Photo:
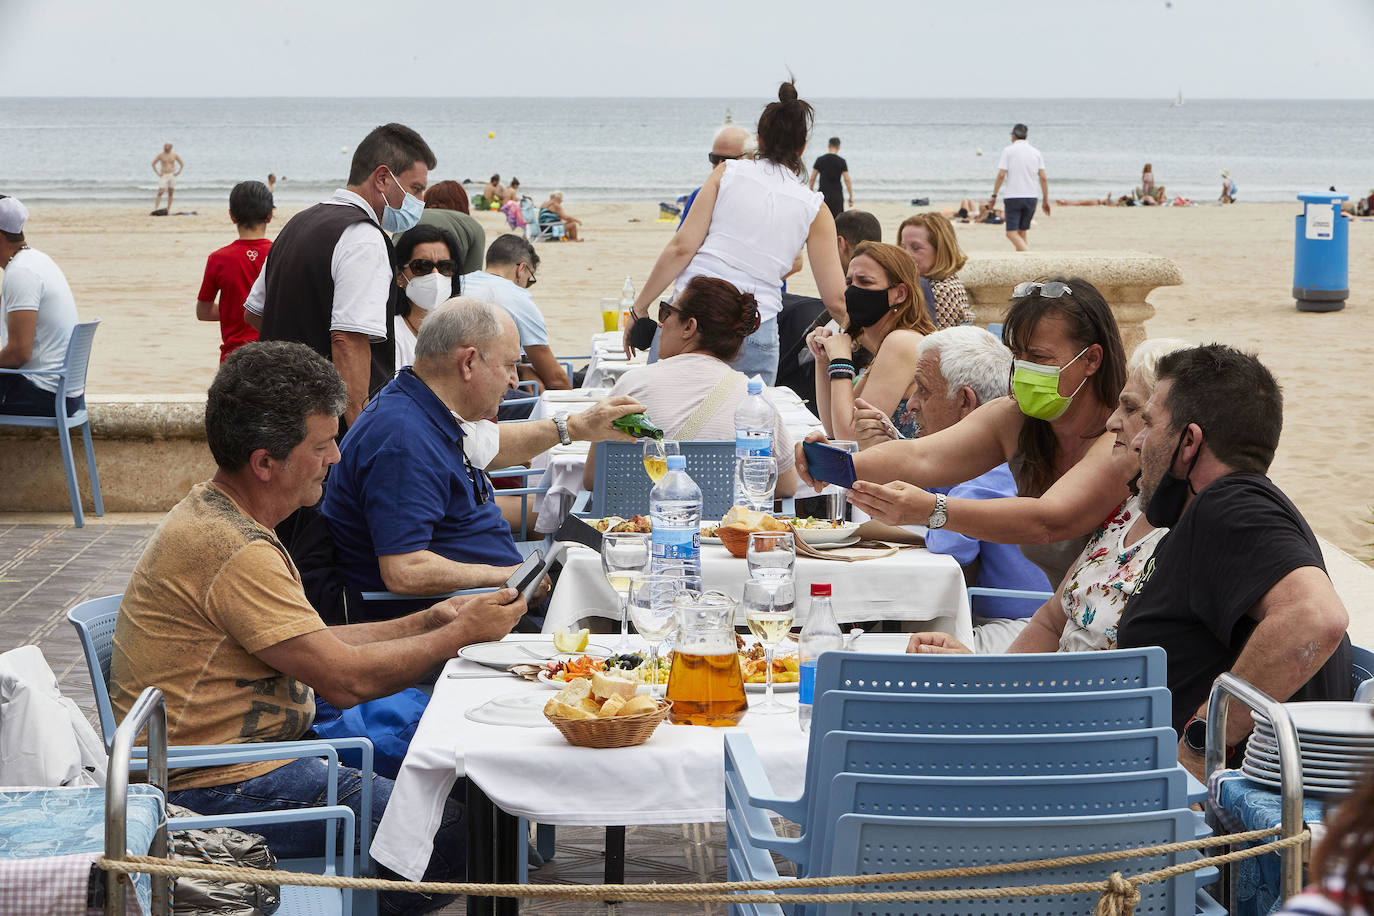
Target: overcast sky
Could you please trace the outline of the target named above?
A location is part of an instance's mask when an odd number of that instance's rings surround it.
[[[422,0],[377,3],[354,0],[233,0],[227,3],[133,0],[0,0],[0,93],[10,96],[764,96],[791,67],[804,97],[1169,97],[1180,89],[1192,98],[1372,98],[1374,90],[1374,0],[837,0],[769,3],[659,0],[533,0],[487,3]]]

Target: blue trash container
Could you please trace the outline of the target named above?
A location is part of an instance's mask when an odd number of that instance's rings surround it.
[[[1325,192],[1299,194],[1298,199],[1304,202],[1304,211],[1296,216],[1294,268],[1292,293],[1299,311],[1333,311],[1343,309],[1348,295],[1348,223],[1341,212],[1341,202],[1347,199],[1346,195]]]

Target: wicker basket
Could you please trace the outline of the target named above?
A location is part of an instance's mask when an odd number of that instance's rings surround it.
[[[746,557],[749,535],[752,531],[733,527],[722,526],[717,529],[717,536],[721,542],[732,555],[738,558]]]
[[[658,726],[667,716],[672,706],[671,700],[659,699],[657,710],[632,716],[589,719],[568,719],[545,715],[547,719],[558,729],[569,743],[575,746],[595,748],[613,748],[633,746],[645,743]]]

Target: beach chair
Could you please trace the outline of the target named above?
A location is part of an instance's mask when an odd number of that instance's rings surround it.
[[[56,376],[57,386],[54,396],[54,413],[51,418],[0,414],[0,426],[24,426],[56,429],[75,527],[84,527],[84,516],[70,436],[71,429],[79,428],[82,435],[95,515],[104,516],[103,502],[93,448],[91,429],[87,410],[84,406],[69,415],[66,409],[67,391],[79,389],[84,390],[94,334],[100,322],[99,318],[74,325],[68,344],[63,367],[57,370],[25,371],[0,368],[0,374],[16,374]]]
[[[557,214],[550,210],[541,208],[535,217],[528,218],[530,225],[531,239],[535,241],[562,241],[565,237],[565,225],[563,221]]]
[[[572,510],[574,514],[598,518],[614,515],[626,517],[649,512],[649,493],[654,484],[644,471],[642,447],[639,443],[601,442],[595,445],[595,464],[593,488],[590,494],[581,494]],[[720,519],[733,505],[735,446],[734,441],[685,441],[679,443],[681,453],[686,459],[686,471],[703,493],[702,519]]]

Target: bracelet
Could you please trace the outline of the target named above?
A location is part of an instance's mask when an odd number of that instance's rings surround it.
[[[828,370],[828,375],[831,380],[840,379],[853,379],[857,373],[852,366],[839,366],[831,365]]]
[[[829,367],[833,368],[837,366],[843,366],[853,370],[855,367],[851,359],[842,357],[831,358],[828,363]]]

